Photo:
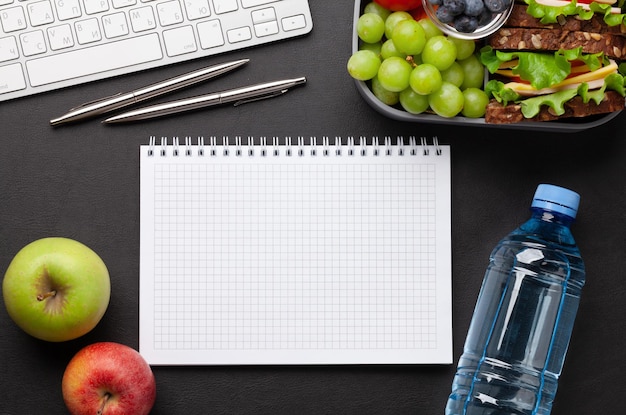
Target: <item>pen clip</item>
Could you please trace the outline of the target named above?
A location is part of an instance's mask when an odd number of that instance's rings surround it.
[[[100,98],[80,104],[74,107],[69,110],[71,112],[97,103],[106,101],[122,95],[124,94],[120,92],[110,96]]]
[[[272,92],[267,94],[237,101],[233,104],[233,106],[237,106],[252,102],[259,101],[265,99],[271,98],[284,94],[288,92],[288,88],[286,88],[281,90]]]

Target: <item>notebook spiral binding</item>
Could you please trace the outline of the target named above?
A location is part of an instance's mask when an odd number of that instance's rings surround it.
[[[211,136],[206,144],[203,136],[199,136],[195,142],[192,137],[186,136],[182,145],[179,137],[172,137],[170,143],[167,137],[161,137],[159,144],[155,135],[149,137],[148,156],[158,155],[164,157],[170,154],[175,157],[180,156],[204,155],[215,156],[220,150],[223,155],[248,156],[279,156],[283,151],[286,156],[304,156],[307,150],[313,157],[320,153],[324,156],[336,155],[340,156],[345,152],[350,156],[359,154],[364,156],[371,150],[375,156],[382,155],[407,155],[416,156],[442,155],[442,150],[436,136],[432,137],[432,144],[427,138],[422,136],[418,139],[414,136],[410,136],[406,145],[403,136],[398,136],[394,144],[392,136],[385,136],[381,141],[378,136],[374,136],[368,144],[366,137],[360,136],[356,141],[353,136],[348,137],[345,144],[341,137],[335,137],[333,144],[328,136],[322,137],[320,146],[316,137],[312,137],[307,141],[303,136],[299,136],[294,140],[288,136],[282,140],[278,137],[274,136],[269,144],[267,137],[263,136],[256,140],[252,136],[248,136],[245,145],[241,136],[234,137],[234,145],[228,136],[223,136],[220,141],[216,136]]]

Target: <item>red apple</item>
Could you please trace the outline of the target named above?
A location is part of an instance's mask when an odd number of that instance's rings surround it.
[[[153,406],[156,398],[156,382],[150,366],[136,350],[128,346],[112,342],[99,342],[87,346],[80,350],[69,362],[64,373],[62,381],[62,396],[71,415],[148,415]]]

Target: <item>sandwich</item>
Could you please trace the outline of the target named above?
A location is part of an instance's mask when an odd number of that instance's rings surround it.
[[[525,0],[527,3],[516,3],[505,25],[490,37],[481,51],[481,61],[492,75],[484,88],[491,98],[486,110],[485,122],[491,124],[516,123],[526,121],[550,121],[573,117],[583,117],[620,111],[625,108],[626,84],[626,16],[618,4],[599,3],[577,4],[575,0],[569,2],[558,0]]]

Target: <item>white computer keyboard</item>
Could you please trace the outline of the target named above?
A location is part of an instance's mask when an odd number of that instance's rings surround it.
[[[249,47],[302,35],[312,31],[312,23],[308,0],[0,0],[0,102],[6,100],[173,63]]]

